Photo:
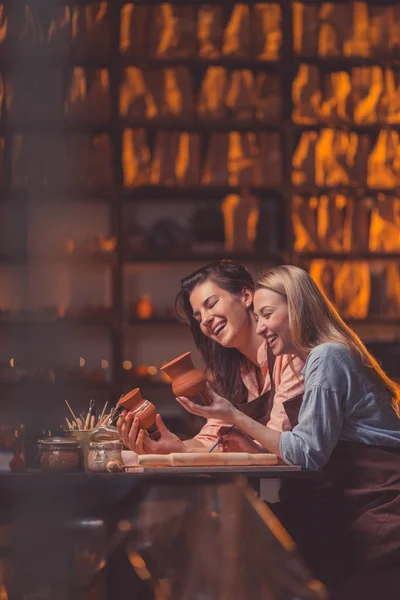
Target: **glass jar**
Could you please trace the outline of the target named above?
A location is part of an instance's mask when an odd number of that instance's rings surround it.
[[[107,472],[107,464],[110,460],[114,460],[122,465],[122,455],[121,451],[123,446],[121,440],[111,440],[109,441],[90,442],[89,446],[88,461],[88,470],[96,472]]]
[[[78,441],[73,439],[57,437],[51,437],[38,440],[40,468],[44,471],[53,471],[76,472],[80,470],[80,446]]]

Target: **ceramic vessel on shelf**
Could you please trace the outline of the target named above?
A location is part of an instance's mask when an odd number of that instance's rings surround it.
[[[54,437],[51,437],[38,440],[39,454],[38,456],[41,470],[46,471],[79,471],[81,465],[80,446],[78,440],[68,438]]]
[[[195,401],[198,397],[204,405],[209,403],[205,394],[205,385],[207,380],[202,372],[198,369],[194,367],[191,356],[191,352],[187,352],[162,367],[161,370],[167,374],[172,379],[172,387],[173,393],[177,396],[185,396],[191,398]]]
[[[147,400],[142,398],[141,393],[139,388],[135,388],[126,394],[118,401],[117,405],[120,410],[127,410],[133,413],[133,417],[138,417],[140,427],[144,429],[148,429],[155,424],[155,421],[157,412],[154,404]]]
[[[119,440],[109,440],[111,441],[90,442],[88,456],[88,470],[95,472],[106,472],[110,469],[107,466],[110,461],[115,461],[122,471],[122,459],[121,452],[123,445]]]

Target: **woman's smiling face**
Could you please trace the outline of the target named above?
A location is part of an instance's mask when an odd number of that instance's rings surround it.
[[[209,338],[225,347],[238,347],[248,328],[254,327],[254,323],[250,317],[249,312],[252,302],[252,292],[248,289],[244,289],[240,295],[235,295],[225,290],[210,279],[195,287],[190,295],[190,301],[193,311],[194,318],[199,322],[202,333]]]
[[[297,353],[293,343],[289,321],[289,314],[287,302],[284,296],[266,288],[260,288],[255,292],[254,299],[254,308],[257,324],[257,334],[263,337],[267,342],[275,356],[286,354],[295,354]]]

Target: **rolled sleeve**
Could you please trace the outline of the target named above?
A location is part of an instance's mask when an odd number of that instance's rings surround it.
[[[298,425],[290,432],[283,432],[280,438],[279,449],[282,459],[289,464],[299,465],[306,469],[317,470],[323,468],[328,461],[334,448],[338,442],[341,434],[343,423],[343,414],[342,397],[337,391],[317,385],[309,389],[305,394],[300,412]]]
[[[215,419],[208,419],[205,424],[199,432],[193,439],[203,444],[207,447],[211,447],[218,439],[218,434],[221,427],[228,425],[230,425],[221,420]]]

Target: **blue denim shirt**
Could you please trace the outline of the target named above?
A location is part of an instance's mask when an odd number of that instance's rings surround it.
[[[316,470],[323,468],[339,440],[358,442],[373,445],[400,447],[400,420],[392,408],[390,395],[384,387],[373,382],[370,375],[358,357],[351,353],[350,349],[343,344],[330,342],[319,345],[310,352],[303,369],[304,379],[304,398],[299,414],[298,425],[290,432],[282,432],[280,440],[280,454],[286,463],[300,465],[307,469]]]

